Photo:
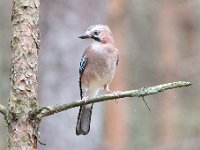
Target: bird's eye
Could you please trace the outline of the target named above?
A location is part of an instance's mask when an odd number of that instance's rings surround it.
[[[95,30],[94,33],[94,35],[98,36],[99,35],[99,31]]]

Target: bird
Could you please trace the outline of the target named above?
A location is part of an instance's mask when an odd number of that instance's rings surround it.
[[[84,33],[79,36],[79,38],[84,39],[90,39],[91,43],[90,44],[86,49],[83,54],[80,62],[79,73],[79,84],[80,94],[81,100],[85,100],[86,101],[97,96],[100,89],[101,90],[102,89],[111,92],[109,89],[109,85],[113,79],[116,71],[116,66],[118,65],[119,59],[119,52],[115,45],[115,44],[112,33],[110,29],[107,25],[103,25],[99,24],[97,25],[91,25]],[[86,135],[89,133],[90,129],[90,125],[93,106],[93,102],[92,104],[82,105],[79,110],[76,127],[76,134],[79,135]]]

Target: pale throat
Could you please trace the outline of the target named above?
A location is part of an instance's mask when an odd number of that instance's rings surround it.
[[[93,41],[91,46],[92,46],[93,49],[98,52],[101,52],[104,46],[104,44],[100,42],[94,41]]]

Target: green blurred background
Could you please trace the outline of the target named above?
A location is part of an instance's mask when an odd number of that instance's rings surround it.
[[[116,77],[111,86],[111,90],[125,90],[151,86],[159,84],[181,80],[189,81],[193,84],[191,87],[172,90],[157,95],[145,97],[152,110],[148,111],[141,99],[137,98],[95,104],[92,119],[91,132],[86,136],[75,136],[76,119],[78,112],[78,108],[67,111],[44,119],[40,127],[41,140],[48,145],[44,146],[39,146],[39,150],[77,150],[81,149],[88,150],[193,150],[200,150],[200,104],[199,100],[200,94],[200,30],[199,26],[200,12],[200,0],[106,0],[55,0],[41,0],[40,16],[41,47],[39,62],[39,94],[41,106],[52,105],[58,103],[64,103],[79,99],[78,78],[78,73],[79,63],[82,53],[89,43],[77,38],[79,34],[85,31],[90,25],[97,24],[107,24],[113,32],[116,44],[120,52],[120,63],[118,68]],[[7,0],[0,0],[0,103],[6,105],[9,94],[10,39],[11,39],[12,28],[10,19],[12,6],[12,2]],[[7,130],[4,118],[0,115],[0,150],[6,149]]]

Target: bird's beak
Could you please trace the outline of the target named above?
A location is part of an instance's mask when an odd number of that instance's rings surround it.
[[[90,35],[86,34],[88,33],[84,33],[80,35],[79,34],[79,38],[84,39],[90,38]]]

